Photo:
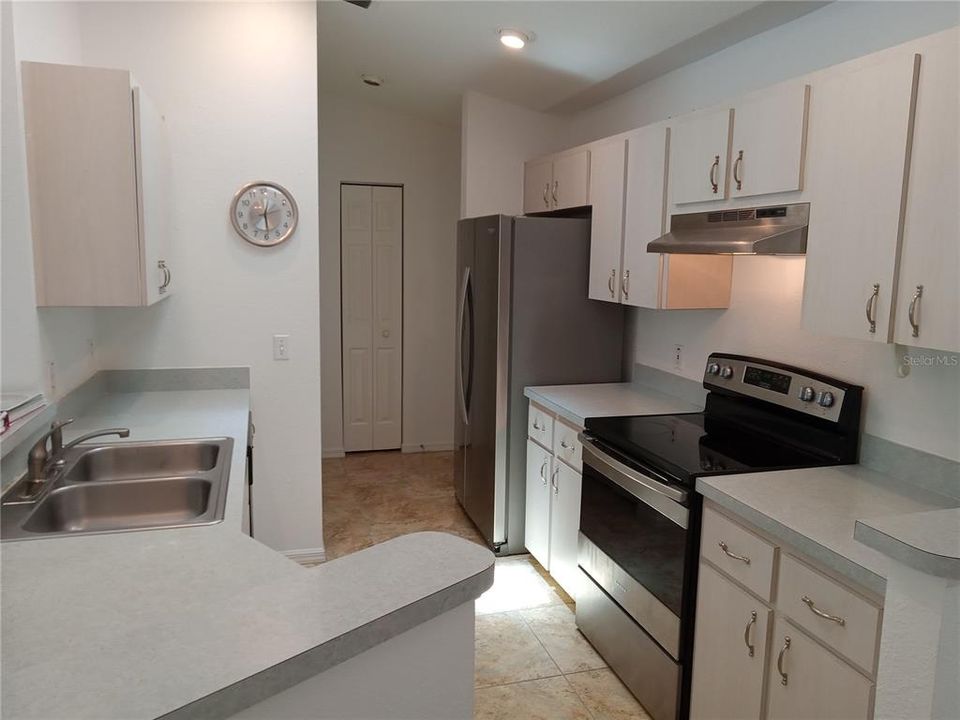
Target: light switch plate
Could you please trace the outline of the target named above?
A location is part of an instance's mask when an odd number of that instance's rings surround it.
[[[290,336],[287,334],[275,334],[273,337],[273,354],[274,360],[289,360],[289,342]]]

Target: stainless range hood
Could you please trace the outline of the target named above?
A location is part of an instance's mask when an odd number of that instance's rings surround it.
[[[647,245],[647,252],[683,254],[752,254],[756,255],[805,254],[806,249],[809,203],[795,204],[672,215],[671,231]]]

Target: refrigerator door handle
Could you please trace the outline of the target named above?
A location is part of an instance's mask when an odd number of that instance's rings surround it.
[[[461,286],[458,320],[458,344],[457,381],[460,398],[460,408],[465,425],[469,425],[469,417],[467,405],[467,394],[463,374],[463,355],[464,324],[470,281],[470,266],[464,269],[463,279]],[[472,376],[472,359],[473,349],[471,341],[470,354],[470,373]]]

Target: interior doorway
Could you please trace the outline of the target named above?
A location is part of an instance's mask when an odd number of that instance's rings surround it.
[[[402,447],[403,301],[403,186],[341,183],[341,324],[344,451],[348,452],[395,449]]]

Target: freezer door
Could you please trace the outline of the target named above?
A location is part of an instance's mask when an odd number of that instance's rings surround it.
[[[457,251],[456,341],[454,455],[454,486],[456,498],[461,505],[465,507],[465,493],[470,437],[468,391],[473,359],[472,316],[470,304],[471,272],[473,267],[475,222],[471,220],[461,220],[458,224]]]

